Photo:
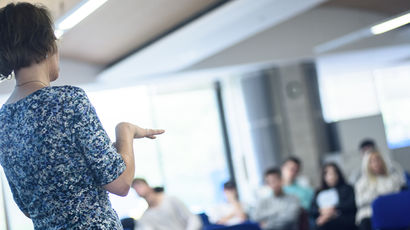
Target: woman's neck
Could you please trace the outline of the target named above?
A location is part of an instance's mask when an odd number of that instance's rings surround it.
[[[31,87],[36,88],[36,85],[40,84],[44,87],[49,86],[50,84],[49,68],[46,61],[40,63],[31,65],[31,66],[20,69],[16,75],[16,88],[26,86],[26,88],[30,88]],[[32,83],[34,84],[29,84]]]
[[[6,103],[7,104],[14,103],[26,97],[36,91],[45,87],[50,86],[50,80],[48,72],[48,67],[46,63],[42,62],[43,63],[35,64],[31,65],[31,66],[20,69],[16,74],[16,86],[13,91]]]

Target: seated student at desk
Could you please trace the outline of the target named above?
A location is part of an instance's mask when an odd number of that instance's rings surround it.
[[[238,195],[236,185],[233,181],[229,181],[224,184],[224,192],[227,202],[216,206],[214,209],[209,212],[210,221],[217,224],[224,225],[228,226],[235,225],[242,223],[247,220],[247,216],[244,210],[242,205],[238,199]]]
[[[137,178],[132,182],[132,188],[136,191],[138,195],[146,200],[149,207],[138,222],[138,230],[200,230],[202,226],[199,216],[193,214],[189,210],[179,199],[167,195],[162,192],[155,191],[155,189],[149,186],[147,182],[143,179]]]
[[[300,211],[300,206],[298,198],[291,195],[287,195],[282,188],[282,180],[281,173],[279,169],[270,169],[265,172],[265,180],[267,185],[272,189],[273,193],[272,195],[259,201],[252,215],[252,220],[259,222],[262,229],[265,230],[298,230],[298,222]]]

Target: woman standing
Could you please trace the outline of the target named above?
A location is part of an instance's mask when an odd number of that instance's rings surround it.
[[[317,229],[324,230],[352,230],[356,229],[355,220],[356,211],[355,196],[353,187],[345,183],[345,179],[339,167],[333,163],[326,163],[322,170],[322,184],[313,201],[311,210],[311,214],[314,219]]]
[[[366,152],[363,160],[362,175],[361,177],[355,186],[356,200],[358,211],[356,218],[356,221],[359,225],[359,230],[371,230],[372,228],[371,222],[372,210],[371,205],[374,200],[381,195],[397,192],[400,190],[403,185],[402,175],[390,172],[385,160],[383,158],[380,153],[375,150],[371,150],[370,152]]]
[[[128,193],[134,174],[133,138],[154,138],[164,130],[149,130],[127,123],[119,123],[116,128],[116,146],[112,145],[84,91],[74,86],[50,87],[50,83],[59,77],[59,58],[51,19],[48,11],[44,8],[27,3],[12,4],[0,9],[0,80],[16,78],[16,87],[0,111],[0,161],[5,173],[15,201],[24,214],[32,219],[35,229],[122,229],[117,215],[110,205],[107,191],[122,196]]]

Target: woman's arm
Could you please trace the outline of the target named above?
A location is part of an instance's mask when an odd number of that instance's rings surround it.
[[[111,142],[100,121],[94,108],[83,90],[76,87],[68,87],[69,93],[65,106],[64,115],[67,120],[68,128],[72,129],[73,140],[78,151],[82,153],[88,165],[96,186],[101,186],[110,192],[122,196],[126,196],[129,190],[134,174],[134,165],[133,142],[133,138],[148,138],[155,139],[155,136],[164,132],[163,130],[158,130],[144,129],[130,123],[123,122],[118,124],[116,128],[116,148],[113,148]]]
[[[133,138],[142,138],[146,137],[151,139],[155,139],[157,135],[164,133],[164,130],[144,129],[130,123],[122,122],[116,126],[116,143],[115,145],[119,154],[120,154],[126,166],[126,168],[120,176],[116,179],[110,183],[103,186],[106,190],[114,194],[121,196],[126,196],[128,193],[134,178],[135,166],[133,147]]]
[[[242,208],[242,204],[238,201],[236,201],[234,205],[235,207],[235,216],[239,217],[242,221],[246,221],[248,218],[248,217],[243,207]]]

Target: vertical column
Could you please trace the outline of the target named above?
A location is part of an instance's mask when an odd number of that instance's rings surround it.
[[[326,134],[327,128],[323,119],[319,96],[315,66],[313,63],[295,63],[275,67],[248,75],[241,80],[241,84],[253,143],[255,156],[259,169],[260,174],[269,167],[275,166],[279,166],[283,159],[291,155],[299,157],[303,162],[303,173],[309,176],[314,185],[318,185],[319,181],[320,166],[319,162],[322,154],[328,150],[328,138]]]
[[[278,165],[280,161],[281,151],[280,135],[278,131],[280,128],[280,116],[279,111],[275,108],[279,105],[275,101],[276,97],[272,87],[273,78],[277,75],[276,69],[272,69],[268,71],[261,71],[253,73],[245,77],[241,81],[241,83],[247,115],[249,122],[250,132],[252,139],[253,147],[258,168],[258,174],[262,175],[267,168]]]
[[[320,180],[319,174],[320,172],[320,158],[323,153],[328,147],[327,145],[328,141],[326,135],[326,127],[322,115],[318,91],[317,78],[315,67],[313,63],[296,63],[279,67],[280,82],[282,98],[282,115],[286,118],[284,124],[287,134],[291,151],[286,153],[289,155],[294,155],[300,158],[303,162],[303,173],[309,176],[314,185],[318,185]]]

